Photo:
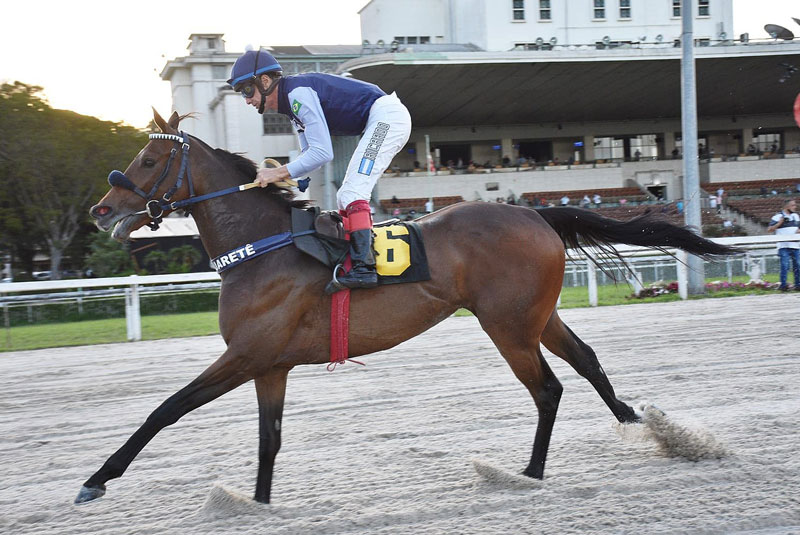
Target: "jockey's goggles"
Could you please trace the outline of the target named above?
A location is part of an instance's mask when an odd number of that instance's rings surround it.
[[[254,82],[247,81],[241,84],[237,90],[239,92],[242,94],[243,98],[252,98],[254,95],[256,87]]]

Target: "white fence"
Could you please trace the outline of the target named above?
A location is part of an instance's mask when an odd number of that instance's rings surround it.
[[[141,339],[140,295],[143,291],[148,293],[185,291],[201,288],[217,287],[221,278],[214,272],[166,275],[138,276],[88,279],[7,283],[0,283],[0,305],[5,309],[15,303],[36,301],[53,302],[66,299],[80,299],[81,295],[88,296],[92,294],[91,288],[116,288],[116,291],[93,292],[98,294],[124,296],[127,331],[127,338],[132,341]],[[750,236],[748,237],[720,238],[711,240],[718,243],[740,247],[746,254],[750,277],[758,279],[763,271],[763,260],[766,255],[774,255],[776,242],[796,240],[796,237]],[[687,256],[683,251],[673,251],[675,259],[648,248],[621,245],[617,247],[635,273],[638,262],[669,261],[677,266],[679,293],[682,299],[687,299],[687,273],[685,264]],[[597,266],[577,251],[569,251],[572,264],[575,268],[586,271],[589,305],[598,306]],[[51,292],[42,294],[29,295],[32,292]],[[635,287],[638,282],[634,279],[630,281]],[[6,327],[8,327],[8,317],[6,313]]]

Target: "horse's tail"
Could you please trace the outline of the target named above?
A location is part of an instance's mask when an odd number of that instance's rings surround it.
[[[536,210],[541,217],[554,229],[568,248],[579,249],[585,253],[587,248],[594,248],[609,256],[623,259],[613,244],[624,244],[650,247],[665,252],[667,248],[677,248],[706,259],[741,253],[738,249],[713,242],[700,236],[687,227],[676,226],[662,219],[658,214],[647,213],[627,221],[620,221],[602,216],[588,209],[569,207],[553,207]],[[598,266],[605,271],[603,267],[595,261]]]

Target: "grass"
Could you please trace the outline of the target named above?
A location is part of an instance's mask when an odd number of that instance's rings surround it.
[[[122,342],[126,341],[126,323],[124,318],[120,318],[51,324],[28,325],[4,329],[0,335],[0,351],[14,351],[55,347]],[[219,333],[216,311],[142,317],[142,335],[144,340],[210,335]],[[598,306],[676,301],[681,299],[677,293],[641,299],[630,298],[633,289],[625,283],[598,286]],[[584,287],[563,287],[560,308],[589,307],[588,290]],[[719,291],[689,298],[694,299],[775,293],[774,290],[751,289],[744,291]],[[472,315],[469,311],[462,309],[456,312],[456,316]],[[766,275],[765,280],[777,282],[777,275]],[[734,277],[734,282],[748,282],[746,277]]]
[[[52,324],[31,325],[10,328],[0,335],[0,351],[13,351],[68,346],[123,342],[127,339],[125,317],[121,318]],[[142,316],[142,336],[144,340],[209,335],[219,333],[217,312],[201,312],[195,313],[149,316]]]

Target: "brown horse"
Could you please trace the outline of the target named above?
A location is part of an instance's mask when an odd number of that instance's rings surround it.
[[[523,474],[541,479],[562,387],[541,354],[540,342],[589,381],[620,422],[637,421],[633,408],[619,400],[592,350],[561,321],[556,310],[565,266],[565,244],[602,246],[613,251],[612,242],[658,247],[677,247],[701,256],[728,255],[735,251],[704,239],[686,229],[647,218],[621,223],[578,208],[532,209],[491,203],[465,202],[439,210],[418,220],[426,246],[431,278],[426,282],[390,285],[351,293],[350,357],[386,350],[429,329],[463,307],[474,314],[533,399],[539,415],[531,459]],[[331,297],[323,293],[331,271],[290,245],[223,272],[219,303],[219,326],[228,349],[198,377],[160,405],[118,451],[84,483],[75,503],[92,500],[104,494],[106,481],[120,477],[141,450],[161,429],[178,421],[183,415],[253,379],[259,404],[259,456],[255,500],[269,503],[274,462],[281,443],[281,421],[288,372],[296,365],[326,363],[329,358]],[[151,218],[142,212],[147,190],[159,196],[172,187],[178,200],[190,196],[189,176],[198,196],[253,181],[257,169],[252,161],[219,149],[214,149],[176,130],[181,117],[174,113],[167,123],[155,112],[154,120],[166,136],[154,135],[124,172],[109,180],[114,186],[90,212],[102,231],[114,227],[113,236],[122,241]],[[265,189],[223,196],[194,205],[193,215],[208,254],[212,258],[253,241],[290,230],[290,207],[306,204],[284,190],[272,185]],[[183,145],[185,164],[169,166]],[[397,308],[398,301],[411,305]]]

